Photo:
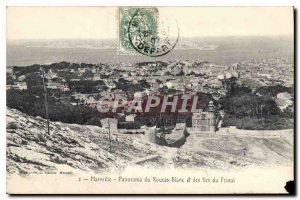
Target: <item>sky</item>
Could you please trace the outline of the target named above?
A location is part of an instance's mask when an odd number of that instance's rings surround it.
[[[179,28],[181,37],[197,37],[230,36],[293,36],[294,32],[293,11],[293,7],[159,7],[160,15],[176,20]],[[118,8],[114,7],[7,7],[7,40],[20,39],[97,39],[118,38]]]

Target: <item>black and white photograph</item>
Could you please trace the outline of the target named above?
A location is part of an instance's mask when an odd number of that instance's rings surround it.
[[[295,105],[294,10],[293,6],[202,7],[121,6],[117,7],[19,6],[7,6],[6,12],[6,193],[11,194],[289,194],[294,189],[295,143]]]

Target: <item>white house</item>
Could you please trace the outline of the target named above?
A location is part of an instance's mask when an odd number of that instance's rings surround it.
[[[127,115],[125,118],[125,121],[128,122],[134,122],[136,115],[137,114],[129,114],[131,115]]]

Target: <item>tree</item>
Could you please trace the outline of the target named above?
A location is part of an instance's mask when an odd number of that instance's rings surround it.
[[[259,93],[261,95],[268,95],[274,97],[279,93],[286,92],[294,94],[292,93],[294,93],[294,89],[292,87],[288,87],[280,85],[277,85],[273,86],[266,86],[258,88],[255,92],[256,94]]]
[[[268,117],[271,115],[276,115],[280,113],[275,101],[269,96],[257,96],[253,94],[244,94],[240,96],[235,96],[225,99],[221,103],[224,107],[225,108],[225,112],[236,117],[242,117],[257,118]]]
[[[93,78],[94,76],[93,72],[90,70],[86,70],[81,76],[81,80],[84,80],[89,78]]]
[[[182,70],[177,74],[175,75],[177,76],[184,76],[185,74],[183,70]]]
[[[29,73],[27,76],[26,74],[25,81],[27,85],[28,90],[30,90],[32,88],[38,87],[42,87],[43,83],[43,81],[41,75],[38,73]]]
[[[167,71],[163,74],[166,76],[170,76],[171,74],[171,72]]]

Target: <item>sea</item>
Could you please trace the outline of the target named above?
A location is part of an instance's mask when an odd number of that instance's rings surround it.
[[[216,37],[194,38],[180,38],[178,43],[172,51],[166,55],[158,57],[151,57],[139,54],[129,55],[121,55],[118,51],[118,39],[52,39],[42,40],[38,39],[24,40],[7,40],[6,53],[7,67],[14,66],[27,66],[35,64],[48,64],[63,61],[77,63],[91,63],[95,64],[100,63],[134,63],[139,62],[162,61],[191,60],[204,61],[221,65],[228,65],[247,60],[256,59],[263,59],[284,57],[293,59],[294,55],[294,43],[293,36],[270,37],[266,36],[249,36],[245,37]],[[203,48],[203,46],[211,46],[215,48]]]

